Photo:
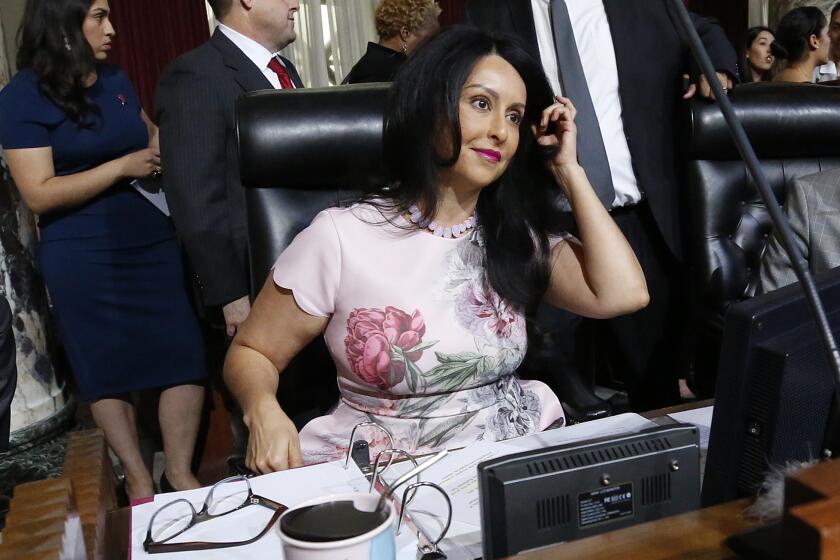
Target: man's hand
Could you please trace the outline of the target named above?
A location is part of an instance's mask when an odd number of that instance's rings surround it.
[[[223,311],[226,327],[226,332],[229,337],[232,337],[236,334],[238,326],[246,320],[251,308],[249,298],[247,295],[241,298],[231,302],[223,306]]]
[[[685,93],[682,99],[689,99],[693,97],[699,92],[700,96],[706,98],[715,99],[714,93],[705,75],[701,75],[699,79],[699,88],[697,84],[691,83]],[[716,74],[719,81],[725,92],[731,89],[734,85],[732,80],[726,73],[718,72]],[[684,78],[688,79],[688,76],[684,74]]]

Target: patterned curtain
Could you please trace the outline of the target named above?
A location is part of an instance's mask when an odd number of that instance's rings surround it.
[[[198,46],[209,39],[209,30],[205,0],[124,0],[111,2],[112,18],[116,33],[110,61],[121,66],[127,73],[138,91],[144,108],[149,116],[153,115],[154,91],[162,70],[179,55]]]
[[[377,40],[373,22],[373,15],[377,0],[300,0],[300,9],[297,19],[297,40],[284,50],[283,55],[294,61],[305,87],[324,87],[340,83],[352,67],[365,52],[367,42]]]
[[[831,8],[838,0],[772,0],[769,4],[769,19],[770,27],[774,28],[785,14],[792,9],[803,6],[815,6],[821,9],[825,12],[828,18]]]
[[[13,330],[16,348],[17,386],[11,406],[11,446],[15,447],[43,434],[43,428],[25,429],[58,414],[62,410],[67,411],[63,380],[56,377],[51,356],[51,335],[47,328],[48,306],[46,291],[35,265],[36,230],[33,216],[23,202],[10,174],[3,155],[0,159],[0,297],[6,298],[11,307],[13,318]],[[0,90],[10,81],[9,64],[3,34],[2,24],[0,24]]]
[[[769,21],[769,0],[749,0],[749,27],[758,26],[767,26]]]
[[[8,82],[10,78],[10,66],[5,46],[5,33],[1,19],[0,22],[0,89],[2,89]]]
[[[451,25],[464,23],[465,17],[465,8],[466,0],[439,0],[438,3],[442,10],[441,17],[440,16],[441,25],[445,27]]]
[[[374,20],[375,0],[326,0],[328,11],[332,43],[332,47],[336,82],[340,83],[360,58],[365,54],[368,41],[376,41],[377,37]]]

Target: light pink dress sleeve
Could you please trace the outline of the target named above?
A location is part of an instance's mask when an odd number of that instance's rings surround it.
[[[298,234],[276,261],[272,269],[273,280],[277,286],[291,290],[298,306],[307,314],[320,317],[328,317],[334,313],[341,275],[341,246],[334,222],[328,211],[322,211],[317,215],[309,226]]]
[[[566,232],[554,235],[553,234],[548,236],[549,244],[550,248],[552,249],[557,245],[562,242],[579,245],[581,244],[579,240],[573,235],[569,233]]]

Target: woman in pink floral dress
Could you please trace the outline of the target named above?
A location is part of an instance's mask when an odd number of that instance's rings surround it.
[[[567,98],[553,98],[540,66],[514,40],[459,27],[443,33],[410,59],[396,79],[387,111],[386,148],[394,182],[351,207],[323,210],[280,256],[231,347],[225,367],[225,378],[242,407],[250,433],[246,463],[260,473],[343,457],[352,427],[362,421],[376,421],[393,433],[396,446],[415,453],[511,438],[562,425],[563,413],[557,397],[541,382],[520,380],[515,373],[527,350],[526,318],[542,300],[582,315],[604,318],[634,311],[645,305],[648,298],[644,277],[633,252],[595,194],[577,160],[574,107]],[[279,371],[314,337],[323,335],[337,367],[341,399],[333,413],[311,421],[298,433],[275,399]],[[578,223],[581,242],[556,231],[559,195],[565,195]],[[381,435],[372,447],[385,445]]]

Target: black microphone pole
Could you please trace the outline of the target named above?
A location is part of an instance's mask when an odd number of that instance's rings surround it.
[[[767,208],[773,225],[791,262],[812,312],[827,355],[829,365],[834,371],[835,396],[833,413],[827,430],[823,448],[823,457],[831,457],[833,448],[837,444],[840,433],[840,352],[838,348],[806,261],[794,240],[794,235],[789,224],[773,194],[753,148],[742,125],[736,116],[731,103],[717,78],[716,71],[695,28],[690,15],[682,0],[672,0],[690,48],[713,92],[732,135],[737,148],[749,171]]]

